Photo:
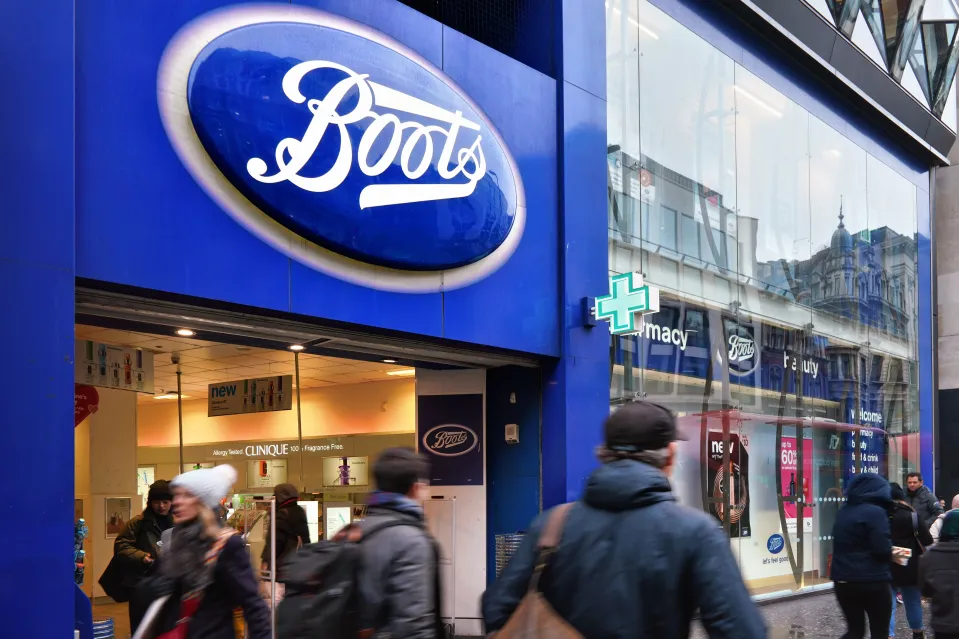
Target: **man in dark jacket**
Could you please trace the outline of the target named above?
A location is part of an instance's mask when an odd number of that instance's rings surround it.
[[[114,555],[125,558],[124,567],[127,574],[123,584],[134,590],[139,582],[151,569],[158,556],[162,531],[173,527],[173,519],[170,512],[172,504],[172,492],[168,482],[164,480],[157,480],[150,486],[147,501],[147,507],[142,514],[132,518],[115,539],[114,548]],[[131,628],[136,628],[145,610],[131,600],[128,611],[130,618]]]
[[[758,639],[766,637],[764,622],[748,594],[724,532],[709,515],[678,505],[667,480],[675,463],[677,431],[674,415],[664,407],[645,402],[626,403],[608,418],[605,425],[605,443],[598,451],[603,465],[590,476],[582,499],[569,510],[558,551],[554,554],[540,584],[544,596],[557,613],[587,639],[631,639],[641,637],[672,639],[689,637],[691,619],[698,610],[709,637]],[[533,523],[523,543],[498,580],[483,596],[483,614],[488,634],[503,628],[527,591],[537,554],[536,545],[548,514],[543,514]]]
[[[938,498],[930,491],[928,487],[924,486],[922,474],[918,472],[912,472],[907,475],[908,503],[915,510],[928,529],[934,524],[939,515],[943,513],[943,509],[939,502]]]
[[[371,635],[409,639],[438,639],[443,636],[441,614],[438,547],[425,528],[422,501],[427,498],[429,467],[424,458],[410,449],[395,448],[385,450],[374,464],[373,471],[377,491],[371,495],[367,516],[358,524],[365,539],[360,545],[361,561],[358,583],[363,608],[362,625]]]
[[[303,508],[298,505],[299,491],[293,484],[285,483],[275,486],[274,493],[276,508],[276,553],[278,572],[282,572],[283,564],[300,546],[311,543],[310,534],[306,514]],[[266,571],[271,569],[271,526],[267,528],[266,542],[261,557],[261,570]],[[278,580],[283,575],[278,574]]]
[[[834,544],[831,576],[835,584],[835,594],[846,619],[848,628],[845,639],[860,639],[865,636],[865,616],[868,616],[871,637],[886,637],[892,609],[890,592],[891,582],[892,545],[889,518],[892,502],[890,485],[886,479],[874,473],[861,473],[852,479],[846,489],[846,505],[838,511],[833,530]]]

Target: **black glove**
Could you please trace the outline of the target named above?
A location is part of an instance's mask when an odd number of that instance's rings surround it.
[[[151,595],[155,599],[170,595],[174,592],[176,584],[175,580],[164,575],[157,575],[149,580],[149,590]]]

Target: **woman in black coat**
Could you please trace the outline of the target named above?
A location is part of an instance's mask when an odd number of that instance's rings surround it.
[[[919,587],[919,568],[920,558],[928,547],[934,543],[927,526],[908,503],[903,488],[895,483],[890,483],[893,501],[890,513],[890,526],[893,546],[910,549],[913,554],[906,565],[892,563],[892,588],[893,612],[890,623],[889,637],[895,637],[896,603],[896,591],[901,592],[908,623],[915,639],[920,639],[924,636],[923,629],[923,615],[921,595]]]
[[[305,510],[298,504],[299,492],[293,484],[285,483],[276,486],[274,490],[276,505],[276,555],[279,571],[282,571],[284,561],[300,547],[311,543],[309,527]],[[268,571],[271,567],[271,527],[268,525],[265,545],[261,557],[261,570]]]
[[[156,638],[172,631],[181,619],[186,619],[186,639],[236,639],[239,635],[234,626],[234,611],[242,611],[248,639],[272,639],[271,614],[259,594],[251,560],[242,538],[220,525],[214,510],[236,479],[236,473],[228,464],[211,469],[199,469],[179,476],[173,480],[173,511],[175,522],[169,544],[164,546],[156,566],[155,575],[144,582],[138,593],[143,603],[169,596],[158,615],[145,618],[143,624],[150,624],[146,637]]]
[[[299,491],[293,484],[286,483],[275,486],[274,493],[276,508],[276,544],[275,548],[277,568],[276,583],[276,592],[271,596],[268,581],[263,582],[263,595],[276,604],[283,599],[285,593],[284,576],[284,564],[300,547],[311,543],[309,527],[305,510],[298,505]],[[271,569],[271,532],[272,526],[268,523],[265,545],[261,557],[261,570],[264,574]]]

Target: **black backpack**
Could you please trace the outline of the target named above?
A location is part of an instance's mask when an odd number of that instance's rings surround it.
[[[361,628],[360,615],[361,604],[357,586],[358,571],[360,566],[360,544],[382,530],[397,526],[411,526],[422,528],[417,522],[404,519],[393,519],[365,530],[353,525],[342,531],[331,541],[323,541],[303,547],[286,561],[282,570],[285,595],[276,610],[276,639],[314,639],[318,637],[333,639],[356,639]]]

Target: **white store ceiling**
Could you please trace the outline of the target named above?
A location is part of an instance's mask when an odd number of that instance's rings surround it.
[[[183,396],[185,400],[206,398],[209,384],[275,375],[294,375],[294,353],[206,341],[173,335],[163,336],[77,324],[75,328],[75,338],[96,341],[113,345],[137,348],[154,353],[155,386],[156,394],[175,393],[177,389],[176,366],[171,361],[172,353],[179,354]],[[391,371],[409,370],[409,367],[377,362],[360,361],[300,353],[300,388],[305,389],[346,384],[403,379],[387,374]],[[150,395],[140,394],[140,401],[154,401]]]

